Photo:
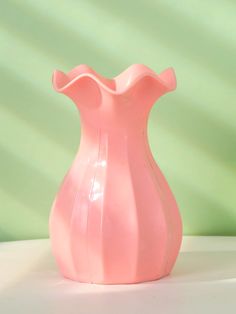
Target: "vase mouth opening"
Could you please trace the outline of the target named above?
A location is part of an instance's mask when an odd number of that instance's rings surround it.
[[[175,73],[173,68],[169,68],[164,71],[160,74],[156,74],[153,70],[142,64],[134,64],[129,67],[118,75],[111,79],[106,77],[99,74],[90,67],[84,64],[81,64],[70,71],[66,75],[64,72],[57,70],[54,72],[53,79],[53,86],[55,90],[62,93],[66,93],[66,90],[81,80],[85,78],[89,78],[94,81],[102,88],[107,92],[114,95],[120,95],[125,93],[134,86],[142,79],[148,77],[155,81],[163,88],[167,91],[173,91],[176,87],[176,80]]]

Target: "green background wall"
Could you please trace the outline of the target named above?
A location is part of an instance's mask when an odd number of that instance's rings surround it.
[[[183,218],[185,234],[224,235],[236,235],[236,102],[236,75],[235,71],[236,39],[236,1],[163,0],[159,1],[142,0],[110,1],[103,0],[59,1],[7,0],[0,3],[0,68],[0,228],[0,241],[42,237],[48,237],[47,221],[53,198],[64,175],[71,164],[79,145],[80,133],[79,116],[73,103],[65,97],[54,92],[51,85],[51,74],[57,68],[66,71],[81,63],[86,63],[102,74],[113,77],[133,63],[144,63],[158,72],[170,66],[175,68],[178,81],[177,91],[162,98],[152,110],[149,125],[149,137],[154,156],[165,174],[176,196]]]

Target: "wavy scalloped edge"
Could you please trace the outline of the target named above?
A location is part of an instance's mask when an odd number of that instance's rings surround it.
[[[156,82],[164,88],[166,92],[173,91],[176,87],[176,78],[175,73],[173,68],[168,68],[162,72],[158,75],[152,70],[146,66],[141,64],[133,64],[117,76],[112,79],[109,79],[100,75],[91,68],[86,65],[81,65],[72,69],[69,73],[65,74],[64,72],[58,70],[54,71],[52,82],[55,90],[60,93],[65,93],[67,89],[76,83],[85,78],[89,78],[96,82],[99,86],[109,93],[115,95],[120,95],[125,93],[129,90],[145,77],[153,78]],[[116,86],[124,85],[123,87],[115,89],[110,87],[111,85]]]

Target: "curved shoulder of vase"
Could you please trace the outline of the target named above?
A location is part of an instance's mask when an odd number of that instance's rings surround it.
[[[164,71],[158,75],[153,71],[149,68],[141,64],[133,64],[128,68],[113,79],[109,79],[102,76],[97,73],[92,69],[85,65],[81,65],[75,68],[66,74],[58,70],[55,71],[53,75],[53,86],[56,91],[61,93],[65,93],[69,88],[75,84],[77,84],[85,79],[91,80],[97,83],[98,86],[106,91],[111,94],[115,95],[119,95],[123,94],[127,92],[139,82],[145,78],[149,77],[155,81],[159,86],[163,88],[166,92],[174,90],[176,87],[176,80],[175,73],[173,68],[169,68]]]

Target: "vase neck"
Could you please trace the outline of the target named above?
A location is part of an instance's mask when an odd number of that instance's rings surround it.
[[[135,156],[142,154],[145,152],[148,143],[147,136],[147,128],[145,124],[141,126],[134,128],[130,128],[118,129],[114,127],[113,129],[108,129],[101,126],[100,128],[93,127],[89,124],[81,123],[81,138],[80,143],[79,152],[78,156],[87,162],[89,160],[93,161],[97,159],[104,160],[108,157],[114,159],[119,159],[123,155],[130,152]]]
[[[88,137],[92,139],[97,136],[98,133],[106,134],[110,137],[114,136],[129,137],[138,137],[142,134],[147,132],[147,128],[148,118],[147,116],[135,117],[133,120],[129,119],[126,120],[124,117],[116,117],[116,119],[106,119],[105,115],[101,115],[100,116],[98,112],[92,120],[90,115],[87,120],[86,116],[81,115],[81,137]]]

